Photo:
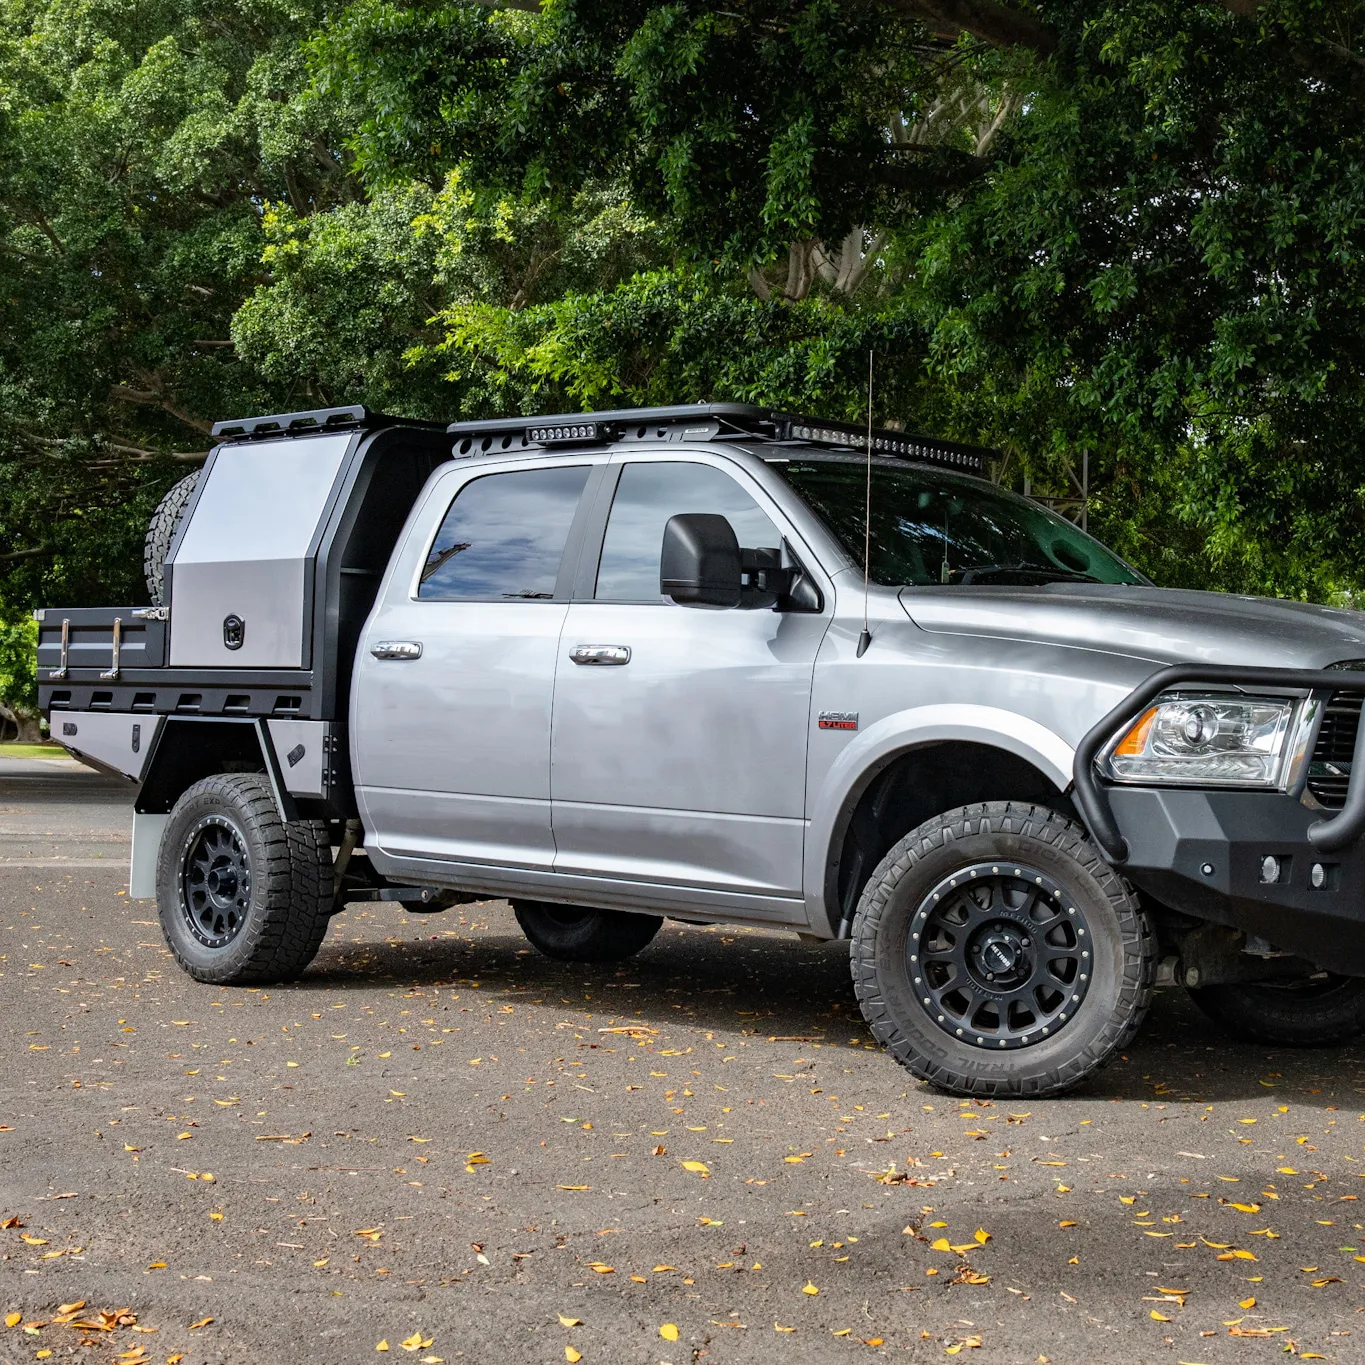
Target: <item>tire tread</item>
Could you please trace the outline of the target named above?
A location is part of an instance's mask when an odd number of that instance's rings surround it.
[[[1144,1020],[1151,998],[1155,951],[1155,936],[1131,886],[1102,858],[1079,824],[1051,808],[1009,800],[970,804],[926,821],[894,845],[866,883],[855,917],[850,957],[854,986],[862,1012],[875,1038],[904,1066],[921,1079],[953,1093],[986,1097],[1041,1098],[1074,1089],[1132,1039]],[[1043,1077],[999,1080],[957,1072],[922,1055],[890,1011],[878,985],[875,956],[878,929],[898,883],[929,853],[971,836],[1004,834],[1036,839],[1072,859],[1092,877],[1118,914],[1123,931],[1123,971],[1119,999],[1108,1023],[1090,1045]]]

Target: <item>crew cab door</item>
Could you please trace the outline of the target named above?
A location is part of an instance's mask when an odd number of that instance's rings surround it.
[[[618,457],[597,500],[609,509],[602,532],[585,543],[583,566],[557,654],[551,777],[557,872],[697,889],[696,904],[722,893],[730,906],[761,917],[790,918],[790,899],[801,896],[805,776],[813,662],[827,623],[827,613],[695,609],[676,605],[660,595],[660,560],[665,523],[676,513],[705,512],[725,514],[744,548],[780,548],[786,533],[779,514],[749,475],[714,455]]]
[[[433,485],[397,557],[387,587],[361,638],[352,692],[351,728],[357,798],[369,836],[387,854],[548,871],[555,853],[550,820],[550,718],[557,652],[572,573],[574,524],[594,467],[590,460],[567,458],[561,463],[451,470]]]

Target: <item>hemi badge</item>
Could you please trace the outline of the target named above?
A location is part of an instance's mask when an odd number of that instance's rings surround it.
[[[820,713],[818,719],[818,728],[824,730],[857,730],[859,715],[855,712],[824,711]]]

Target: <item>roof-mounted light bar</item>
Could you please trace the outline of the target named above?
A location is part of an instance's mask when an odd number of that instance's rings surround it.
[[[457,455],[606,443],[621,440],[741,440],[807,444],[851,451],[866,450],[867,430],[854,425],[800,416],[747,404],[713,403],[453,423],[448,429]],[[994,452],[986,448],[886,429],[873,429],[873,453],[946,466],[983,477]]]

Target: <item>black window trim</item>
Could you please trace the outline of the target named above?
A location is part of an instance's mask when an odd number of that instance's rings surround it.
[[[787,517],[771,498],[772,508],[765,506],[738,475],[749,472],[733,462],[714,458],[697,458],[702,455],[715,456],[711,451],[670,450],[651,453],[655,458],[640,458],[638,451],[615,452],[599,485],[590,517],[585,519],[584,536],[570,601],[577,603],[611,606],[652,606],[670,608],[675,605],[657,598],[643,599],[600,599],[595,594],[607,526],[622,471],[631,465],[688,463],[715,469],[733,479],[740,489],[753,500],[759,511],[772,522],[779,535],[782,548],[794,558],[815,585],[820,598],[819,612],[823,612],[828,598],[826,589],[805,565],[815,556],[808,550],[800,553]]]
[[[592,454],[571,456],[567,451],[565,459],[552,461],[538,460],[514,463],[511,467],[501,464],[464,470],[468,475],[445,501],[444,506],[425,542],[415,568],[409,591],[409,601],[425,605],[457,606],[467,604],[533,605],[570,602],[580,566],[586,529],[590,526],[600,488],[611,467],[608,462]],[[588,468],[588,474],[566,537],[552,598],[476,597],[442,598],[420,596],[422,570],[452,506],[468,487],[481,478],[549,469]],[[439,484],[433,492],[441,496]]]

